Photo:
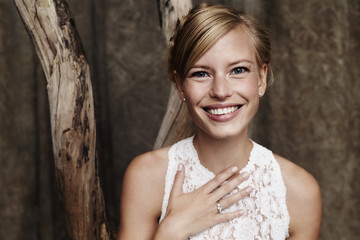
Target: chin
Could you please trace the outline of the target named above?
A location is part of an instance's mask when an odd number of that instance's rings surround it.
[[[199,130],[200,135],[201,134],[204,135],[216,140],[225,140],[229,139],[240,138],[246,136],[246,138],[248,137],[247,134],[247,129],[240,130],[236,131],[235,132],[233,128],[231,129],[220,129],[222,128],[215,130],[207,130],[209,131]]]

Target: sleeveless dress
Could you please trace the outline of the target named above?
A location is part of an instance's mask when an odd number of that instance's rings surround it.
[[[240,209],[244,209],[246,213],[242,216],[227,222],[216,225],[188,239],[195,240],[261,240],[266,239],[279,240],[283,240],[289,237],[289,225],[290,219],[286,204],[286,188],[281,175],[280,168],[271,151],[261,146],[254,142],[253,144],[248,163],[240,172],[246,172],[250,173],[250,177],[239,185],[237,189],[233,190],[230,195],[247,186],[251,186],[253,190],[249,196],[242,199],[238,202],[227,209],[223,210],[225,212]],[[203,185],[216,176],[200,163],[196,150],[193,144],[193,136],[175,144],[171,147],[168,153],[169,162],[165,180],[165,192],[162,205],[162,211],[160,223],[165,216],[169,198],[178,164],[183,163],[185,171],[185,178],[183,188],[183,192],[191,192]]]

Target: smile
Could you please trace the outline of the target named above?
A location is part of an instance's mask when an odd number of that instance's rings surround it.
[[[230,106],[232,107],[220,108],[208,108],[204,110],[212,115],[223,115],[235,112],[236,111],[241,107],[239,106]]]

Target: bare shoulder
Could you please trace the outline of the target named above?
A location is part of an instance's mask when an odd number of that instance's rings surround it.
[[[290,239],[318,239],[321,222],[321,197],[320,188],[315,178],[303,168],[280,156],[274,154],[275,158],[278,162],[280,166],[282,175],[287,189],[287,205],[290,216]]]
[[[170,147],[165,147],[167,148],[163,148],[145,153],[138,156],[132,160],[125,173],[124,180],[129,180],[133,179],[137,181],[141,179],[148,180],[160,180],[161,175],[165,175],[167,167],[168,161],[168,151]]]
[[[124,176],[123,183],[123,194],[127,194],[129,193],[135,197],[138,197],[138,195],[149,194],[148,197],[155,198],[162,197],[163,195],[164,186],[165,176],[167,168],[168,162],[168,153],[169,147],[145,153],[134,158],[128,167]],[[131,192],[127,192],[128,189]],[[127,195],[123,196],[127,198]],[[142,200],[141,198],[138,200]]]
[[[282,175],[284,179],[288,191],[292,192],[292,190],[296,190],[294,197],[296,197],[300,200],[305,200],[310,197],[310,198],[318,194],[320,189],[318,184],[315,178],[303,168],[284,158],[278,155],[274,155],[280,166]]]
[[[120,225],[119,234],[119,239],[150,239],[156,228],[158,219],[161,213],[162,198],[164,194],[165,178],[168,162],[168,153],[169,147],[145,153],[133,159],[127,169],[123,179],[121,199]]]

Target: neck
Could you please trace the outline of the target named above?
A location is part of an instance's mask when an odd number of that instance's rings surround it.
[[[203,165],[215,174],[217,174],[229,167],[236,166],[241,169],[247,165],[249,158],[253,145],[249,139],[247,133],[237,137],[224,139],[215,139],[203,133],[199,132],[194,139],[194,145],[198,153],[201,164]]]

